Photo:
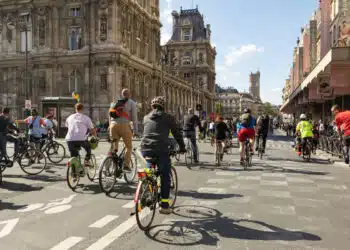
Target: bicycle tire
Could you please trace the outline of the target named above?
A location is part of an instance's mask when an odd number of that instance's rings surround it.
[[[132,155],[130,162],[130,167],[132,170],[132,171],[128,173],[124,173],[124,180],[129,184],[133,184],[135,179],[137,175],[137,159],[136,154],[133,150]]]
[[[250,155],[249,149],[249,145],[250,147],[249,143],[246,143],[245,146],[245,158],[244,167],[244,171],[245,169],[246,171],[249,166],[249,153]]]
[[[135,215],[138,226],[141,230],[145,231],[150,228],[152,224],[154,219],[157,206],[158,199],[157,198],[158,195],[156,186],[152,184],[148,179],[139,182],[135,196]],[[150,207],[151,211],[151,218],[150,222],[145,225],[142,224],[143,217],[149,216],[147,215],[149,214],[143,215],[141,213],[143,209],[141,202],[142,197],[145,193],[145,188],[149,187],[150,184],[152,187],[152,195],[151,200],[152,198],[152,203]],[[143,187],[144,184],[144,188]]]
[[[89,161],[89,167],[85,167],[88,179],[92,182],[94,179],[96,175],[97,171],[97,165],[96,158],[94,154],[91,154],[91,157]]]
[[[178,189],[178,178],[176,169],[172,166],[170,170],[171,183],[170,190],[170,194],[174,189],[174,197],[171,202],[170,207],[170,208],[174,208],[175,204],[176,204]],[[173,188],[172,184],[175,183],[174,187]]]
[[[51,163],[58,164],[63,161],[66,156],[66,151],[65,147],[61,144],[55,141],[49,146],[48,146],[46,150],[46,154],[48,158]],[[58,151],[59,148],[62,148],[63,150],[63,154],[61,158],[58,158],[58,160],[54,160],[52,156],[53,155]],[[50,149],[51,149],[54,148],[55,152],[55,153],[49,153]]]
[[[109,194],[112,190],[116,182],[116,175],[117,167],[114,160],[112,156],[107,156],[101,163],[99,173],[99,184],[101,189],[104,193]],[[106,163],[108,163],[110,161],[113,167],[113,173],[110,173],[110,169],[108,169],[108,173],[112,178],[112,183],[111,187],[107,188],[105,188],[102,182],[103,176],[102,177],[105,166],[106,168]]]
[[[66,180],[69,187],[72,191],[75,191],[76,188],[79,183],[80,179],[80,176],[78,172],[77,174],[77,166],[74,165],[76,164],[69,164],[68,162],[68,165],[66,175]],[[73,182],[71,182],[72,178],[76,180]]]
[[[23,172],[29,175],[36,175],[41,173],[41,172],[45,170],[47,163],[46,157],[44,153],[38,150],[34,149],[28,149],[30,150],[26,150],[26,152],[22,153],[18,159],[18,162]],[[39,165],[33,169],[37,170],[32,172],[30,170],[29,172],[29,167],[37,161],[35,160],[42,161],[43,159],[43,162],[37,163]],[[28,164],[25,164],[25,159],[28,159]]]

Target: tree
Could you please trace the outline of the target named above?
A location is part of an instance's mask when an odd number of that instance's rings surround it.
[[[263,112],[268,115],[273,116],[278,116],[278,110],[272,106],[272,104],[268,102],[265,102],[263,105]]]

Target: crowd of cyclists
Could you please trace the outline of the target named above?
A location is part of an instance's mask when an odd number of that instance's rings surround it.
[[[224,152],[229,146],[226,142],[230,142],[235,134],[239,143],[240,163],[243,164],[244,159],[245,145],[250,145],[249,151],[252,156],[257,149],[261,139],[264,153],[267,139],[271,124],[271,120],[268,114],[260,114],[256,119],[252,114],[250,109],[245,109],[234,125],[231,121],[225,121],[223,117],[219,115],[213,120],[201,120],[190,107],[180,125],[173,116],[167,113],[165,107],[166,101],[164,97],[158,96],[151,101],[152,111],[145,116],[142,123],[143,127],[140,148],[143,157],[156,159],[161,174],[161,194],[160,213],[169,214],[173,212],[169,204],[170,180],[170,151],[175,150],[174,146],[177,142],[178,153],[186,153],[184,138],[187,138],[190,142],[195,165],[199,163],[197,137],[205,138],[209,137],[212,146],[216,145],[215,142],[224,142]],[[110,152],[117,151],[121,137],[126,149],[123,171],[131,171],[130,166],[131,156],[133,148],[132,143],[133,136],[139,136],[136,102],[132,100],[128,89],[123,89],[119,98],[111,104],[109,111],[109,142],[111,143]],[[75,113],[68,117],[65,124],[68,130],[65,138],[71,157],[78,157],[81,146],[86,152],[84,164],[89,164],[89,158],[91,154],[91,142],[98,140],[95,127],[90,117],[84,114],[84,105],[78,102],[75,106]],[[37,144],[41,147],[42,139],[54,135],[55,125],[52,114],[44,118],[39,115],[37,110],[33,109],[30,116],[26,119],[17,121],[17,123],[25,123],[28,130],[28,140]],[[319,127],[312,123],[305,114],[302,114],[295,130],[296,138],[296,151],[301,154],[306,141],[311,140],[313,145],[317,146],[317,138]],[[10,119],[10,112],[9,108],[4,108],[0,117],[0,143],[1,159],[7,155],[6,148],[7,141],[11,138],[15,143],[15,155],[16,153],[16,134],[19,130]],[[350,143],[350,111],[341,112],[336,104],[332,109],[335,119],[335,123],[339,134],[344,141],[345,162],[349,163],[348,150]],[[251,144],[244,144],[248,139]],[[152,162],[147,162],[149,167]],[[130,123],[134,124],[131,129]]]

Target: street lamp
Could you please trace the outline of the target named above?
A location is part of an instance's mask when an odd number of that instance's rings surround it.
[[[167,101],[167,98],[167,91],[165,90],[164,77],[164,65],[167,64],[168,60],[168,45],[163,45],[165,46],[161,47],[161,82],[160,87]],[[168,107],[167,102],[166,103],[166,108]]]

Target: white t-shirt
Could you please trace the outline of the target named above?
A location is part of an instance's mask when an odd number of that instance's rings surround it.
[[[67,141],[83,141],[87,140],[88,134],[89,129],[90,129],[94,128],[93,124],[90,118],[87,116],[83,114],[79,113],[75,113],[75,114],[69,116],[66,121],[66,127],[68,127],[68,131],[67,134],[65,138]]]
[[[46,118],[45,117],[44,122],[45,128],[43,125],[41,128],[41,132],[43,135],[47,135],[48,131],[49,130],[53,128],[53,124],[52,121]]]
[[[215,123],[213,122],[212,121],[209,125],[209,129],[214,129],[214,127]]]

